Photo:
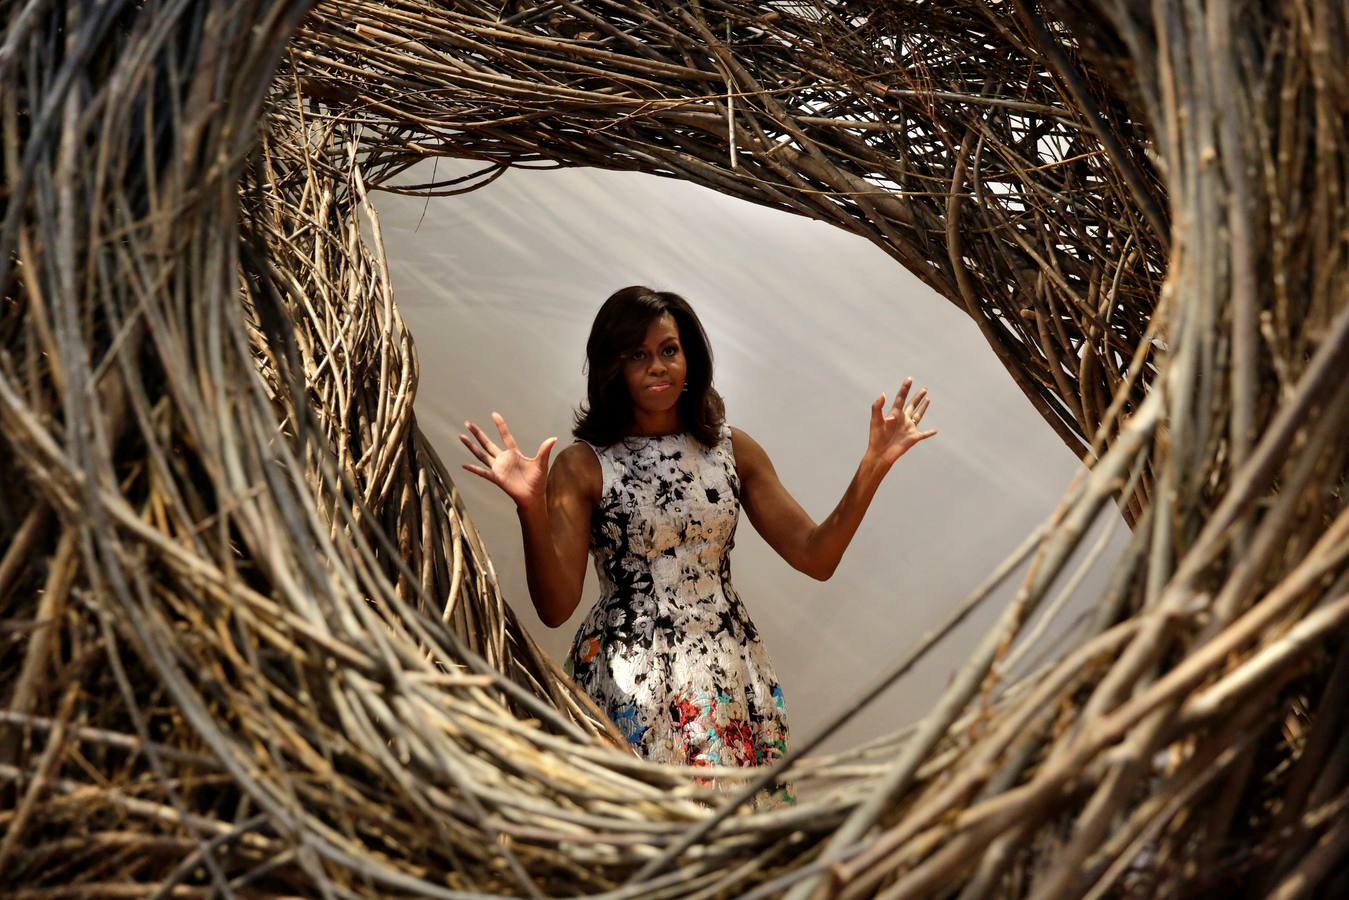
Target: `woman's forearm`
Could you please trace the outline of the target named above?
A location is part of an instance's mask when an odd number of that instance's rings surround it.
[[[521,524],[528,589],[536,612],[547,627],[555,628],[565,623],[578,604],[583,583],[569,575],[561,564],[554,541],[546,503],[541,501],[526,507],[517,505],[517,514]]]
[[[823,581],[831,577],[857,530],[878,488],[890,466],[869,453],[864,456],[838,504],[828,516],[811,530],[807,537],[804,570],[813,577]]]

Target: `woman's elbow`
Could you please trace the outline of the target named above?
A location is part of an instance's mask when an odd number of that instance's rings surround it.
[[[833,554],[830,547],[821,545],[816,539],[817,526],[803,535],[790,549],[786,548],[779,550],[780,555],[795,569],[818,581],[826,581],[831,578],[839,563],[840,556]]]
[[[563,627],[572,617],[580,603],[580,588],[557,604],[543,609],[538,610],[540,617],[548,628],[555,629]]]
[[[829,580],[834,573],[837,567],[837,563],[830,564],[826,562],[807,561],[796,567],[798,570],[816,580],[822,582]]]
[[[551,610],[546,612],[540,610],[540,618],[548,629],[558,629],[565,625],[570,619],[575,608],[574,604],[571,609],[565,612]]]

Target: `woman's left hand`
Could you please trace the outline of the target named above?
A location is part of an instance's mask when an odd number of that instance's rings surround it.
[[[867,452],[887,466],[896,461],[914,445],[937,434],[937,430],[920,431],[918,426],[929,405],[926,388],[920,388],[910,401],[908,397],[913,378],[907,377],[897,393],[889,414],[881,414],[886,399],[883,393],[872,403],[869,439]]]

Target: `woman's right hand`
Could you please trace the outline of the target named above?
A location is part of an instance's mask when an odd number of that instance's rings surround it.
[[[486,467],[463,463],[463,468],[497,485],[511,497],[520,508],[528,508],[545,500],[549,455],[558,438],[551,437],[542,442],[535,456],[527,457],[521,452],[501,414],[492,412],[492,418],[498,428],[504,447],[498,447],[481,428],[470,421],[464,423],[477,442],[460,433],[460,440]]]

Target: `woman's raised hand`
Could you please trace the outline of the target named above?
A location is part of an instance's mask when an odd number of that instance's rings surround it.
[[[551,437],[542,442],[535,456],[527,457],[521,452],[504,419],[500,414],[493,412],[492,417],[500,434],[504,446],[498,447],[481,428],[470,421],[464,423],[477,442],[460,433],[460,440],[486,467],[463,463],[463,468],[499,486],[522,508],[544,501],[548,471],[548,458],[557,438]]]
[[[910,401],[908,396],[913,378],[907,377],[896,395],[889,414],[882,414],[885,398],[883,393],[872,404],[868,450],[887,465],[894,462],[916,443],[936,435],[938,430],[920,431],[918,426],[929,405],[926,388],[921,388]]]

